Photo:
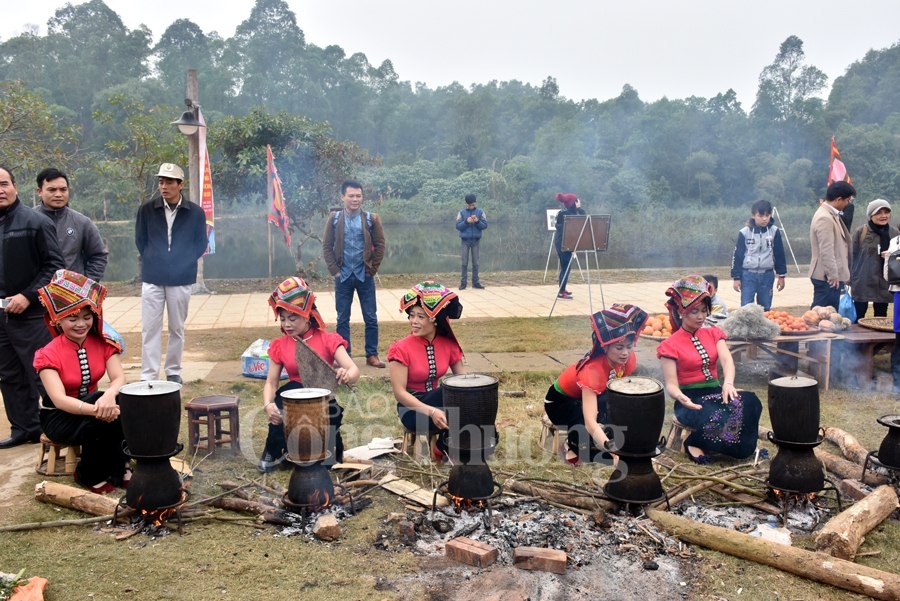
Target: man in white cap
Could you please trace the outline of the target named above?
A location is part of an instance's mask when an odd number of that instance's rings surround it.
[[[164,371],[167,380],[181,383],[181,361],[184,345],[184,326],[187,315],[192,285],[196,282],[198,260],[206,251],[208,243],[205,214],[201,207],[182,196],[184,184],[184,172],[179,166],[164,162],[157,173],[159,194],[142,204],[137,213],[135,239],[142,261],[142,363],[141,380],[155,380],[159,378],[162,348],[162,325],[164,307],[168,317],[168,341]]]

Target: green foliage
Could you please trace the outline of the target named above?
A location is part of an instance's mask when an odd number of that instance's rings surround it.
[[[23,578],[25,571],[25,567],[12,578],[10,580],[3,575],[0,575],[0,601],[6,601],[11,598],[16,588],[28,584],[29,580]]]

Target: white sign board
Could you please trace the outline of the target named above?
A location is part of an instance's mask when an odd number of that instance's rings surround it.
[[[557,230],[555,225],[558,213],[563,209],[545,209],[546,213],[547,225],[547,230],[552,232]]]

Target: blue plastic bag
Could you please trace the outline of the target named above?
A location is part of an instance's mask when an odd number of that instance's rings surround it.
[[[856,323],[857,319],[856,310],[851,296],[849,287],[847,287],[839,302],[838,312],[843,317],[849,319],[851,323]]]

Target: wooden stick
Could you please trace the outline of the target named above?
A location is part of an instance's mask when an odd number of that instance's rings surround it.
[[[5,532],[27,531],[41,529],[66,526],[91,524],[111,520],[115,517],[111,514],[109,515],[97,516],[89,518],[70,520],[63,520],[51,522],[43,522],[29,523],[7,526],[0,528],[0,533]],[[134,510],[126,509],[118,513],[119,517],[127,517],[126,513],[130,515]]]
[[[853,562],[857,550],[864,541],[866,534],[890,515],[898,505],[898,497],[892,486],[883,485],[848,509],[828,521],[816,537],[816,550]]]
[[[886,601],[897,601],[900,597],[900,576],[821,554],[781,544],[727,529],[699,523],[686,518],[647,508],[647,515],[670,534],[683,540],[738,557],[766,565],[813,580]]]
[[[585,496],[580,497],[570,496],[533,486],[527,483],[510,479],[505,482],[504,487],[515,492],[531,496],[538,496],[549,503],[562,505],[568,508],[578,508],[593,511],[599,507],[609,511],[617,509],[618,504],[610,501],[598,498]]]

